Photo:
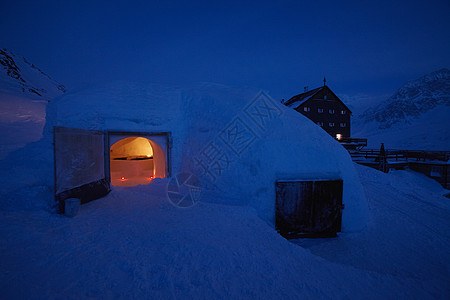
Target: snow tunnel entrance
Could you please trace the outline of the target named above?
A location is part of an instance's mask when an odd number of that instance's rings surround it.
[[[148,184],[156,178],[164,178],[168,176],[168,157],[167,153],[168,147],[168,135],[161,134],[157,135],[141,134],[121,134],[109,133],[110,146],[109,153],[110,157],[109,162],[111,181],[112,186],[120,186],[129,187]]]
[[[89,130],[85,129],[64,127],[54,127],[54,177],[55,205],[59,207],[59,212],[64,213],[66,200],[70,198],[77,198],[81,204],[103,197],[110,192],[110,185],[133,186],[140,184],[149,184],[153,178],[163,178],[169,176],[171,168],[170,164],[171,136],[170,132],[149,133]]]

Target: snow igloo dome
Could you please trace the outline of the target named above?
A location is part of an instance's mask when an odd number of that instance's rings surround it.
[[[62,191],[66,187],[86,184],[97,178],[89,178],[102,171],[113,187],[117,185],[128,186],[167,181],[168,197],[176,203],[176,191],[171,194],[172,184],[192,175],[199,201],[254,207],[260,217],[269,223],[275,224],[276,215],[286,204],[279,206],[280,189],[291,189],[294,182],[342,181],[342,231],[360,230],[366,224],[367,204],[350,156],[342,146],[318,126],[304,116],[272,99],[266,93],[244,88],[233,88],[216,84],[201,84],[187,88],[164,87],[159,85],[128,83],[117,83],[67,94],[48,104],[45,135],[60,135],[60,141],[67,140],[78,148],[70,151],[82,152],[86,149],[100,148],[99,153],[106,153],[107,159],[98,157],[99,162],[96,167],[90,162],[91,171],[82,170],[82,181],[72,182],[68,178],[77,170],[73,165],[69,166],[71,174],[63,173],[55,175]],[[90,147],[84,147],[78,138],[69,138],[73,131],[98,133],[99,137],[85,138]],[[61,164],[66,164],[69,155],[55,145],[55,151],[61,151]],[[58,153],[55,153],[55,163],[58,163]],[[101,167],[103,160],[108,161]]]

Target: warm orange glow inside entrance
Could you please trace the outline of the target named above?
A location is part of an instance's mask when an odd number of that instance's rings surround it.
[[[150,140],[142,137],[129,137],[120,140],[111,146],[110,151],[110,160],[111,182],[112,186],[124,186],[128,187],[149,184],[155,177],[165,177],[165,155],[161,148],[157,144]]]

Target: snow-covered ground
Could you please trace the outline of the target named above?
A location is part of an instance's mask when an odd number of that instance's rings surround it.
[[[413,172],[401,171],[385,174],[365,167],[357,166],[370,207],[370,222],[366,229],[358,233],[346,233],[332,239],[305,239],[288,241],[281,237],[250,208],[200,202],[187,210],[171,206],[167,200],[164,182],[132,188],[116,188],[106,197],[82,206],[78,215],[74,219],[42,211],[28,211],[0,212],[1,259],[0,264],[0,289],[3,299],[84,299],[88,298],[143,299],[165,298],[172,299],[443,299],[450,298],[450,200],[442,196],[446,191],[431,179]]]
[[[384,143],[386,148],[391,149],[424,150],[447,151],[450,149],[450,118],[447,117],[450,115],[450,106],[440,106],[424,113],[416,118],[410,118],[408,122],[399,122],[386,129],[382,129],[378,128],[379,124],[375,122],[365,123],[360,119],[356,118],[353,128],[352,134],[356,137],[363,137],[368,139],[368,149],[379,149],[381,143]]]

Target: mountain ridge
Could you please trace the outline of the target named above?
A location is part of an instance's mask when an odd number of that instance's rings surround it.
[[[1,68],[0,77],[0,88],[4,91],[16,94],[25,94],[35,97],[37,96],[41,98],[54,98],[61,95],[66,92],[66,87],[53,79],[47,74],[23,57],[15,54],[6,48],[0,50],[0,64]]]
[[[450,70],[446,68],[432,72],[414,80],[409,81],[397,90],[393,95],[383,102],[377,107],[366,110],[361,116],[362,120],[366,123],[371,122],[378,122],[380,129],[390,128],[393,125],[400,122],[410,124],[421,115],[440,105],[450,106]]]
[[[362,114],[354,117],[352,135],[356,137],[363,137],[368,139],[368,148],[379,148],[381,143],[385,143],[387,148],[418,150],[450,150],[450,99],[450,70],[443,68],[407,82],[393,94],[385,100],[365,110]]]
[[[15,54],[7,49],[0,49],[0,131],[3,133],[0,136],[0,159],[4,158],[10,153],[28,143],[36,141],[41,138],[46,116],[46,107],[49,102],[65,93],[66,88],[23,57]]]

